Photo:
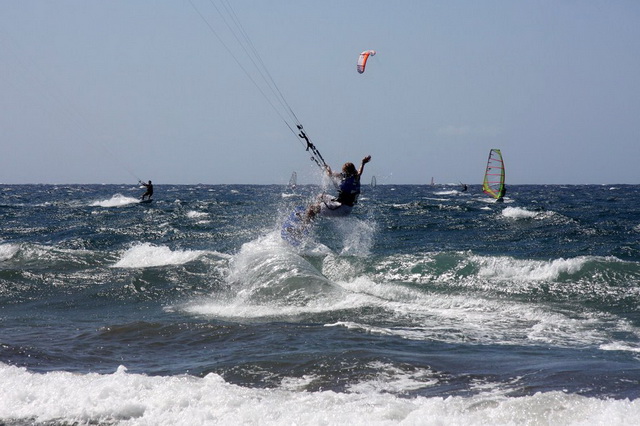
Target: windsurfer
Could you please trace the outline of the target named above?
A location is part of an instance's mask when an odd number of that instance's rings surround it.
[[[333,197],[327,194],[320,194],[318,202],[311,205],[307,210],[307,218],[311,221],[316,215],[327,216],[345,216],[351,213],[352,208],[357,202],[358,197],[360,193],[360,179],[364,169],[365,164],[372,160],[370,155],[362,159],[362,163],[358,171],[353,163],[348,162],[343,165],[341,173],[334,173],[329,166],[326,166],[326,171],[330,178],[335,180],[340,179],[339,185],[337,185],[338,191],[337,197]]]
[[[496,200],[496,202],[504,202],[504,196],[506,193],[506,185],[503,185],[503,186],[499,193],[498,192],[498,197]]]
[[[150,179],[147,184],[141,181],[138,182],[145,187],[146,187],[146,191],[142,196],[142,200],[145,200],[145,197],[148,197],[150,200],[153,194],[153,187],[152,182]]]

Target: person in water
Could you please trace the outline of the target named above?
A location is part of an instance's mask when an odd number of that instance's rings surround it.
[[[149,180],[148,183],[145,183],[140,181],[139,183],[144,186],[146,187],[146,191],[142,196],[142,200],[145,200],[145,197],[148,197],[150,200],[153,194],[153,185],[151,180]]]
[[[348,162],[343,165],[341,173],[334,173],[328,165],[326,171],[330,178],[337,180],[340,179],[339,185],[337,185],[338,190],[338,194],[335,198],[327,194],[321,194],[317,203],[311,205],[307,210],[307,219],[312,220],[316,215],[327,216],[345,216],[351,213],[360,193],[360,181],[364,168],[365,164],[372,160],[370,155],[362,159],[359,171],[352,162]]]

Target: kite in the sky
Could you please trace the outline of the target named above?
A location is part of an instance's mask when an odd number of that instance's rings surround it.
[[[368,51],[363,51],[359,56],[357,66],[357,70],[360,74],[364,73],[367,61],[369,57],[370,56],[374,56],[377,52],[373,50],[366,50]]]

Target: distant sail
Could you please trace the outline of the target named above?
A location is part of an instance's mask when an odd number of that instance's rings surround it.
[[[503,196],[505,184],[505,170],[504,163],[500,149],[491,149],[487,163],[483,184],[483,191],[494,198],[499,199]]]
[[[297,173],[294,171],[293,171],[289,181],[289,187],[293,189],[295,189],[297,185]]]
[[[375,174],[373,177],[372,175],[371,183],[371,187],[374,188],[377,186],[377,182]]]

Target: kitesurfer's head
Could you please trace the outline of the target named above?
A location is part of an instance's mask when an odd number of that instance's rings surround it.
[[[354,164],[350,162],[348,162],[343,165],[342,170],[343,173],[348,176],[352,176],[357,174],[357,172],[356,168]]]

